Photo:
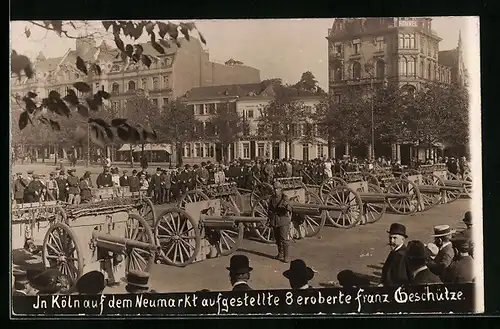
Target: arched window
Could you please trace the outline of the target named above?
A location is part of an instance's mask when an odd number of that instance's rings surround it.
[[[385,75],[385,63],[382,59],[378,59],[376,62],[376,77],[379,78],[383,78]]]
[[[407,33],[404,37],[404,47],[402,48],[410,48],[410,35],[408,34]]]
[[[409,48],[414,49],[416,48],[416,45],[415,34],[411,34],[410,37],[410,41]]]
[[[407,63],[406,58],[402,57],[399,60],[399,74],[403,76],[406,76],[407,74]]]
[[[361,65],[358,61],[354,62],[352,66],[353,74],[353,79],[360,79],[361,77]]]
[[[128,86],[128,90],[130,91],[134,91],[136,88],[136,83],[133,81],[129,81]]]
[[[119,84],[115,82],[115,83],[112,84],[112,92],[114,93],[118,93],[120,92],[120,88]]]
[[[155,77],[153,79],[153,90],[155,90],[159,89],[158,83],[158,79],[159,78]]]
[[[332,73],[334,81],[338,81],[342,80],[343,76],[343,67],[342,63],[338,60],[335,60],[332,64]]]
[[[147,80],[148,79],[144,78],[142,79],[141,80],[141,88],[145,90],[147,90]]]
[[[415,59],[413,58],[409,58],[407,61],[407,75],[410,76],[415,76]]]
[[[403,48],[404,46],[404,36],[403,34],[399,34],[398,43],[398,48]]]

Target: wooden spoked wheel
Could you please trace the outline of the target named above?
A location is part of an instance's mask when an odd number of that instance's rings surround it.
[[[458,186],[457,189],[453,190],[447,190],[445,191],[447,204],[448,203],[451,203],[457,200],[462,194],[462,192]],[[458,181],[460,180],[458,176],[452,173],[448,172],[447,174],[448,178],[448,180]],[[463,184],[462,187],[464,187]]]
[[[211,230],[210,234],[211,233],[217,244],[217,248],[219,255],[226,256],[231,254],[239,248],[243,239],[245,227],[243,223],[238,223],[237,227],[233,229],[229,229]],[[221,216],[239,216],[240,212],[234,201],[232,197],[229,197],[221,199]]]
[[[378,179],[374,174],[368,173],[363,173],[363,179],[368,183],[376,186],[380,186],[380,183]]]
[[[250,205],[252,208],[258,203],[261,198],[268,197],[272,194],[273,188],[270,184],[266,183],[260,183],[256,185],[255,185],[250,195]]]
[[[399,178],[404,179],[409,176],[415,175],[419,175],[420,173],[420,172],[414,169],[409,169],[401,173],[401,176],[400,174]]]
[[[398,214],[411,215],[415,213],[419,209],[420,199],[421,201],[420,192],[417,186],[412,182],[408,180],[404,179],[397,179],[391,183],[387,189],[387,193],[392,194],[399,194],[403,197],[395,198],[387,198],[388,205],[392,211]]]
[[[322,183],[319,188],[319,195],[322,200],[325,200],[325,198],[330,192],[333,189],[339,186],[347,186],[347,182],[344,180],[338,177],[332,177],[322,182]]]
[[[362,211],[363,207],[362,201],[359,193],[346,186],[337,186],[330,190],[323,200],[326,205],[338,207],[338,210],[329,210],[327,213],[327,218],[333,226],[346,229],[351,228],[358,224],[361,220],[363,215]]]
[[[125,238],[150,244],[155,244],[155,240],[151,228],[144,218],[134,213],[129,213],[125,228]],[[154,262],[156,251],[133,247],[128,247],[125,251],[125,257],[126,273],[127,273],[133,270],[137,271],[148,272]]]
[[[472,190],[473,186],[471,173],[469,172],[468,171],[465,175],[464,180],[466,182],[464,185],[464,190],[468,197],[471,198],[472,198]]]
[[[255,234],[260,241],[266,243],[270,244],[275,242],[274,234],[273,229],[269,226],[267,221],[268,217],[268,207],[269,197],[261,197],[255,204],[252,208],[251,217],[262,217],[267,219],[260,224],[254,223],[253,225]]]
[[[430,209],[435,206],[442,202],[443,196],[441,192],[437,193],[427,193],[420,190],[420,194],[423,206],[423,211]],[[431,186],[444,187],[444,181],[439,177],[433,174],[429,174],[427,175],[423,175],[420,184],[427,186]]]
[[[83,273],[84,262],[81,245],[78,240],[73,230],[66,223],[58,222],[49,227],[44,239],[42,250],[42,258],[45,268],[55,269],[59,270],[62,274],[67,276],[70,281],[71,285],[74,285]]]
[[[387,205],[384,201],[384,203],[363,203],[363,208],[365,217],[367,223],[374,223],[381,219],[386,211]],[[368,183],[368,193],[383,194],[382,190],[379,186]]]
[[[160,247],[160,257],[166,264],[174,266],[183,267],[193,262],[200,251],[201,245],[201,240],[200,231],[197,224],[191,216],[182,209],[174,208],[170,208],[160,213],[154,227],[154,234],[156,242]]]
[[[325,225],[327,216],[327,211],[321,211],[319,215],[306,215],[304,223],[300,226],[303,226],[305,230],[305,237],[312,237],[317,235]],[[317,194],[306,191],[306,203],[312,205],[320,205],[324,204],[320,197]]]
[[[190,190],[183,195],[179,201],[177,207],[181,209],[185,209],[186,205],[186,204],[196,202],[203,201],[207,201],[210,199],[209,198],[205,193],[200,190]]]
[[[146,221],[149,225],[153,225],[156,218],[156,214],[154,205],[150,198],[145,197],[141,197],[138,204],[138,208],[137,209],[140,216],[146,220]]]

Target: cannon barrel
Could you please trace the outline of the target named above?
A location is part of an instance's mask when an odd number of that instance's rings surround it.
[[[104,233],[97,231],[93,231],[92,236],[97,242],[97,246],[106,248],[113,247],[121,249],[128,247],[137,248],[147,250],[151,250],[156,251],[160,249],[160,246],[144,242],[126,238]]]
[[[293,202],[289,204],[292,206],[292,212],[297,212],[299,213],[303,211],[307,211],[307,209],[317,209],[316,212],[323,211],[337,211],[342,210],[340,206],[334,205],[319,204],[315,204],[299,203]]]
[[[202,215],[204,214],[200,215],[200,220],[204,222],[203,223],[207,222],[208,223],[222,222],[241,223],[256,223],[268,221],[266,217],[262,217],[240,216],[220,216]]]

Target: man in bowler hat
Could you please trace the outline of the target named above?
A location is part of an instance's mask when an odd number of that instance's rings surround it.
[[[468,240],[470,251],[469,249],[469,253],[473,258],[473,248],[474,246],[472,232],[472,216],[471,211],[467,211],[466,213],[465,211],[464,217],[462,220],[465,225],[466,225],[466,229],[456,234],[456,237],[461,239],[464,238]]]
[[[382,273],[381,282],[383,286],[399,286],[408,283],[410,278],[410,273],[408,267],[407,260],[405,256],[406,251],[405,240],[407,238],[406,227],[399,223],[392,223],[388,232],[389,236],[389,245],[391,250],[382,268]]]
[[[443,274],[443,282],[448,283],[469,283],[474,282],[473,263],[473,258],[469,255],[470,241],[465,237],[460,236],[452,239],[451,242],[456,251],[456,255],[453,261],[450,266],[446,268]]]
[[[146,272],[133,270],[128,273],[126,278],[127,284],[125,288],[128,293],[134,294],[138,294],[150,292],[148,284],[149,279],[150,275]]]
[[[289,280],[290,287],[293,289],[308,289],[313,288],[309,285],[309,281],[312,280],[315,274],[314,270],[306,265],[306,263],[301,259],[295,259],[290,264],[290,268],[283,272],[283,276]]]
[[[96,295],[102,293],[106,285],[105,275],[101,271],[94,270],[87,273],[80,277],[76,283],[75,287],[77,294],[86,295]]]
[[[278,254],[275,258],[286,263],[288,262],[289,240],[289,234],[291,222],[292,209],[287,196],[282,192],[282,184],[279,182],[274,182],[273,187],[273,193],[268,204],[268,225],[272,228],[278,250]]]
[[[420,241],[414,240],[409,242],[407,247],[406,256],[408,260],[408,265],[412,275],[411,274],[410,284],[415,285],[436,284],[441,282],[440,278],[431,272],[426,265],[426,260],[428,256],[428,252],[425,245]]]
[[[452,263],[455,253],[452,244],[450,240],[453,233],[449,225],[439,225],[434,227],[434,234],[432,235],[434,238],[434,242],[439,249],[438,253],[434,259],[428,258],[428,267],[433,273],[441,278],[441,280],[445,269]]]
[[[254,269],[249,266],[249,260],[247,256],[243,255],[233,255],[230,260],[230,266],[226,268],[229,272],[230,283],[233,286],[232,291],[243,291],[254,290],[247,284],[250,279],[250,272]]]

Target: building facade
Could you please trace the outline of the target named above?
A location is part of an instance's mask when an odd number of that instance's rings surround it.
[[[328,33],[329,93],[339,102],[343,93],[350,88],[360,88],[366,90],[391,84],[409,92],[414,92],[419,86],[419,82],[432,81],[439,81],[443,83],[457,82],[466,84],[466,72],[463,62],[460,36],[457,48],[449,51],[439,52],[439,43],[442,39],[432,29],[432,18],[398,17],[400,18],[370,18],[336,19]],[[377,156],[386,156],[408,162],[410,157],[423,155],[415,153],[417,148],[412,148],[408,145],[402,150],[399,144],[389,146],[375,142],[375,152]],[[342,149],[337,154],[349,154],[350,150],[358,149],[357,156],[365,156],[370,153],[369,140],[364,147],[344,145],[336,147]]]
[[[117,116],[126,117],[126,100],[134,95],[140,90],[145,90],[152,102],[160,108],[170,101],[183,95],[189,90],[196,87],[211,86],[233,83],[260,83],[260,71],[255,68],[249,67],[238,61],[230,60],[224,64],[211,62],[208,51],[203,48],[199,40],[193,37],[189,41],[180,38],[181,48],[177,47],[173,42],[169,48],[164,48],[166,54],[161,54],[154,49],[150,42],[141,44],[144,54],[152,56],[152,64],[148,67],[142,62],[135,63],[129,60],[124,61],[121,57],[118,49],[109,46],[105,41],[98,45],[92,37],[83,37],[76,40],[75,49],[69,49],[64,56],[56,58],[46,58],[41,52],[34,63],[35,77],[31,79],[23,78],[19,80],[16,75],[11,77],[12,93],[23,96],[29,91],[36,92],[40,98],[46,97],[51,90],[56,90],[62,95],[66,95],[66,88],[71,87],[76,81],[84,81],[92,87],[94,92],[102,88],[111,93],[110,106]],[[76,68],[76,59],[79,55],[84,61],[98,64],[103,72],[99,75],[90,74],[86,76]],[[41,150],[47,158],[53,157],[54,147],[48,147]],[[78,158],[82,156],[82,150],[76,148]],[[60,157],[65,156],[62,149]],[[16,103],[12,103],[12,107],[16,107]]]
[[[190,109],[194,112],[196,119],[200,121],[204,130],[210,129],[211,119],[216,113],[219,106],[226,104],[230,104],[237,114],[247,122],[248,131],[244,132],[238,139],[229,145],[227,150],[222,150],[220,144],[215,141],[202,140],[190,142],[184,145],[183,158],[186,163],[194,163],[204,161],[221,161],[224,154],[227,154],[227,160],[239,159],[248,160],[268,158],[277,159],[287,157],[302,160],[307,160],[327,156],[327,141],[320,137],[304,138],[304,127],[300,123],[294,130],[289,142],[282,140],[273,141],[263,137],[263,133],[259,133],[259,123],[264,109],[275,96],[275,85],[262,83],[248,84],[195,88],[189,91],[185,97],[185,101]],[[321,101],[321,97],[305,91],[297,91],[297,95],[291,98],[312,110]]]

